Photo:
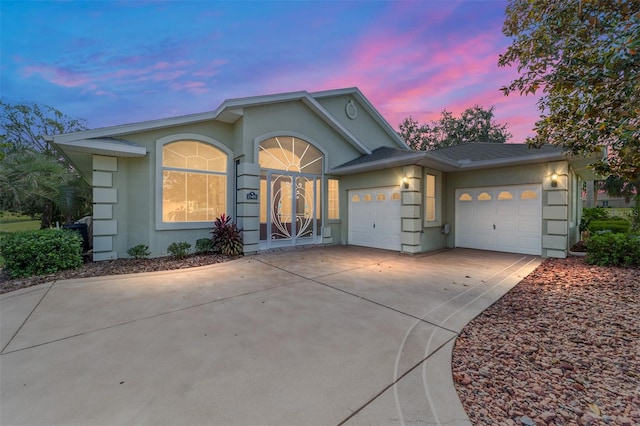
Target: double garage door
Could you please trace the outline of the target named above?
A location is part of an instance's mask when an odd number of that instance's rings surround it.
[[[518,186],[488,187],[482,188],[464,188],[456,190],[456,213],[455,242],[456,247],[460,247],[539,255],[541,251],[542,206],[541,199],[542,190],[540,185],[522,185]]]
[[[380,187],[349,191],[349,244],[399,251],[401,250],[401,196],[399,186],[393,187]]]

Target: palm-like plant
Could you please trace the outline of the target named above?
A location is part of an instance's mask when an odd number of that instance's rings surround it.
[[[223,213],[221,216],[214,221],[214,226],[212,232],[213,247],[215,252],[230,256],[239,256],[243,251],[242,229],[239,229],[235,223],[231,222],[231,217]]]

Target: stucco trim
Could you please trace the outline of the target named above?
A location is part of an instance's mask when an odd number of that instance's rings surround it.
[[[234,170],[233,151],[222,142],[204,135],[193,133],[177,133],[156,140],[155,167],[155,208],[154,212],[156,225],[155,230],[207,229],[212,226],[211,222],[162,222],[162,148],[166,144],[182,140],[191,140],[210,144],[224,152],[227,156],[227,170],[226,175],[227,179],[226,210],[226,214],[230,214],[235,204],[234,183]]]

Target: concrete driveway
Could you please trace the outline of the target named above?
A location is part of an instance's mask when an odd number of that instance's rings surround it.
[[[144,424],[162,425],[229,424],[257,425],[416,424],[469,424],[451,380],[450,361],[455,338],[463,326],[505,293],[540,263],[539,257],[461,249],[414,256],[357,247],[328,247],[260,254],[221,264],[184,270],[60,281],[5,294],[0,297],[0,424],[78,424],[89,425]]]

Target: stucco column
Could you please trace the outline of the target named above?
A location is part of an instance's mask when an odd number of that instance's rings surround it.
[[[413,165],[403,167],[403,179],[406,178],[406,182],[401,183],[401,192],[402,196],[401,203],[401,251],[407,253],[419,253],[421,250],[422,219],[420,215],[422,200],[422,167]]]
[[[113,207],[118,201],[117,189],[113,187],[113,175],[118,169],[118,162],[116,157],[93,155],[93,174],[92,178],[93,192],[93,260],[96,261],[108,260],[117,258],[117,252],[113,250],[113,238],[118,234],[118,221],[113,219]]]
[[[566,258],[568,249],[568,239],[569,225],[568,220],[569,198],[569,170],[568,163],[565,161],[552,163],[548,164],[547,174],[544,178],[543,183],[543,208],[542,217],[543,221],[542,238],[542,255],[546,257]],[[557,175],[556,183],[553,182],[552,175]]]
[[[250,163],[244,162],[237,165],[237,191],[236,189],[237,216],[236,221],[239,227],[243,229],[244,254],[256,253],[259,249],[260,227],[260,196],[259,192],[260,184],[260,165],[256,163]]]

